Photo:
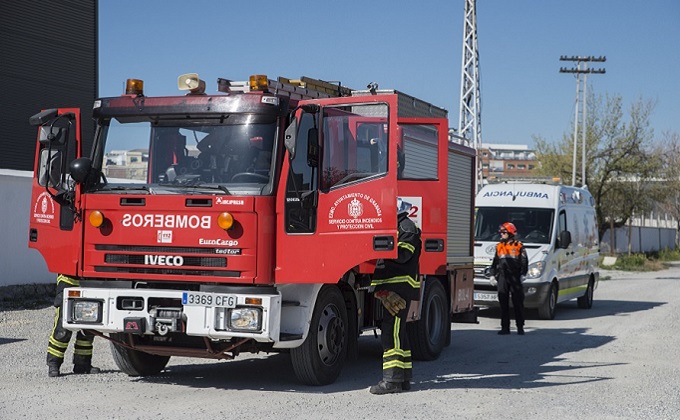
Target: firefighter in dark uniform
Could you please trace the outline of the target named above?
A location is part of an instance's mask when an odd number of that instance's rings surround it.
[[[370,393],[379,395],[399,392],[410,389],[412,374],[411,352],[406,329],[406,320],[408,312],[408,302],[419,299],[420,289],[418,270],[418,265],[421,248],[420,230],[408,216],[408,211],[411,205],[399,199],[397,204],[398,208],[398,255],[396,259],[380,260],[377,266],[371,284],[374,289],[374,296],[381,301],[386,310],[383,317],[381,328],[381,341],[383,349],[383,379],[376,385],[370,387]]]
[[[501,240],[496,246],[496,252],[490,270],[492,284],[497,282],[498,298],[501,309],[501,329],[497,334],[502,335],[510,334],[510,310],[509,305],[512,298],[518,335],[524,335],[524,291],[522,282],[528,271],[528,259],[526,251],[522,243],[516,240],[517,229],[513,223],[507,222],[498,227]]]
[[[56,311],[54,325],[49,340],[47,351],[47,357],[48,373],[49,377],[56,377],[60,375],[60,367],[64,360],[64,355],[66,351],[72,335],[72,331],[62,328],[62,308],[63,292],[66,287],[79,287],[79,281],[71,277],[62,274],[58,274],[57,279],[56,297],[54,304]],[[81,331],[77,331],[73,357],[74,368],[73,373],[80,374],[99,373],[100,369],[92,366],[91,362],[93,351],[93,344],[94,336]]]

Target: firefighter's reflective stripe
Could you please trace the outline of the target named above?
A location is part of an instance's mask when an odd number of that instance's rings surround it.
[[[77,287],[79,287],[79,280],[62,274],[59,274],[57,278],[57,282],[64,282],[70,285]]]
[[[61,318],[59,314],[61,308],[56,308],[55,318],[51,334],[49,340],[47,352],[52,355],[60,359],[64,359],[64,354],[68,346],[68,341],[66,342],[61,341],[55,338],[55,332],[57,329],[57,323],[61,321]]]
[[[59,359],[63,359],[68,346],[68,340],[64,342],[64,341],[59,340],[54,336],[61,336],[57,333],[59,329],[58,324],[61,320],[60,312],[61,308],[57,307],[56,310],[54,322],[51,334],[49,338],[47,353]]]
[[[77,339],[75,343],[74,352],[75,355],[86,356],[92,356],[93,352],[93,344],[91,340],[87,340]]]
[[[420,288],[420,282],[410,276],[396,276],[391,278],[385,279],[373,279],[370,286],[376,286],[390,284],[396,284],[405,283],[416,289]]]
[[[393,345],[394,347],[383,352],[383,370],[396,369],[412,369],[411,354],[411,350],[406,350],[401,348],[401,340],[400,335],[403,334],[401,320],[399,317],[395,317],[391,336]]]
[[[407,250],[413,254],[414,252],[415,254],[415,247],[411,244],[407,242],[399,242],[398,245],[398,247],[403,248]]]

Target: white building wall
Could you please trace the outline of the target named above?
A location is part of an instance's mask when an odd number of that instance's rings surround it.
[[[46,263],[38,251],[28,248],[29,219],[31,208],[31,187],[33,172],[0,169],[0,188],[2,195],[0,202],[0,232],[2,232],[3,240],[0,249],[0,267],[2,271],[0,278],[0,286],[54,283],[56,278],[54,274],[48,273]]]

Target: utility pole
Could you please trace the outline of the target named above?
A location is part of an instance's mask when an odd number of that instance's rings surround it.
[[[476,186],[477,191],[481,186],[483,177],[480,150],[482,145],[481,138],[481,105],[479,63],[479,59],[477,39],[476,10],[476,0],[465,0],[465,14],[463,32],[462,65],[461,74],[460,109],[458,135],[466,139],[476,151],[476,166],[475,170],[477,179]]]
[[[576,185],[576,171],[579,105],[582,97],[582,165],[581,182],[582,186],[586,186],[586,139],[587,117],[587,74],[602,74],[606,73],[606,69],[588,69],[588,62],[606,62],[606,57],[602,56],[598,57],[590,56],[561,56],[559,61],[569,61],[576,62],[576,67],[571,69],[563,67],[558,71],[561,73],[572,73],[576,74],[576,101],[575,106],[573,158],[572,167],[572,186]]]

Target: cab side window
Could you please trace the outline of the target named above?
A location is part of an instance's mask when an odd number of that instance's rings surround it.
[[[315,126],[314,121],[315,115],[304,113],[301,118],[298,133],[297,143],[296,147],[298,151],[295,155],[294,159],[290,162],[291,166],[286,186],[285,220],[286,230],[289,233],[310,233],[315,231],[316,225],[316,212],[312,209],[307,209],[303,208],[300,202],[298,194],[302,194],[311,191],[317,187],[317,181],[313,175],[313,169],[307,162],[307,152],[309,140],[307,136],[309,130]]]

